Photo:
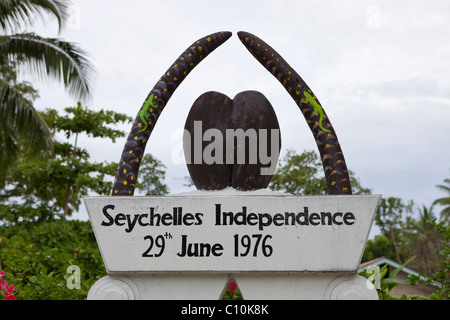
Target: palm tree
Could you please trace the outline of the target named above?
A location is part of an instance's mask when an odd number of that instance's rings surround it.
[[[432,221],[436,219],[433,212],[434,206],[426,207],[424,204],[418,211],[419,215],[418,219],[413,221],[411,227],[411,233],[407,242],[409,245],[411,251],[410,255],[415,257],[413,263],[414,267],[422,272],[428,271],[434,273],[437,269],[436,263],[439,259],[439,253],[442,248],[441,243],[442,240],[437,228],[433,225]]]
[[[68,17],[67,10],[70,2],[66,0],[0,0],[0,183],[8,167],[16,160],[22,145],[34,155],[50,150],[52,145],[52,136],[45,122],[33,106],[33,100],[36,96],[36,91],[27,83],[17,83],[17,72],[22,69],[43,79],[49,78],[62,82],[70,95],[77,99],[86,100],[91,95],[91,86],[90,81],[94,71],[85,53],[75,45],[56,38],[45,38],[31,32],[14,32],[24,26],[28,27],[33,25],[37,18],[45,18],[47,14],[56,18],[61,32]]]
[[[440,215],[440,219],[443,223],[447,223],[450,219],[450,179],[448,178],[444,180],[444,183],[448,185],[437,185],[436,187],[442,190],[447,193],[448,196],[435,200],[433,204],[438,204],[442,206],[445,206],[443,210],[441,211]]]

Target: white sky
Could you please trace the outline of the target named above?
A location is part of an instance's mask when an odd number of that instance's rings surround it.
[[[189,175],[183,160],[178,162],[172,153],[180,149],[181,138],[180,133],[190,108],[197,97],[209,90],[222,92],[232,98],[241,91],[257,90],[263,93],[275,108],[282,131],[282,156],[287,149],[304,150],[317,150],[313,137],[299,109],[279,82],[256,61],[238,39],[237,31],[247,31],[260,37],[281,54],[290,65],[303,77],[322,103],[337,133],[349,168],[360,178],[362,185],[385,197],[394,196],[429,206],[435,199],[445,195],[434,186],[450,176],[450,2],[446,0],[410,1],[341,0],[337,1],[260,0],[256,1],[216,1],[75,0],[68,28],[58,35],[55,25],[34,30],[43,36],[62,37],[67,41],[74,42],[90,54],[98,73],[93,99],[88,106],[96,110],[103,108],[125,113],[134,118],[147,95],[159,78],[187,47],[201,37],[219,31],[233,31],[233,36],[214,52],[191,73],[175,93],[160,117],[146,149],[167,165],[167,182],[172,193],[186,192],[184,177]],[[50,84],[37,86],[41,96],[36,105],[39,110],[49,107],[61,110],[76,103],[61,87]],[[90,138],[81,140],[96,161],[118,161],[125,141],[110,145],[101,140]],[[128,133],[131,125],[122,128]]]

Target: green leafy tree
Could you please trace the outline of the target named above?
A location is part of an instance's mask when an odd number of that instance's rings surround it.
[[[0,193],[0,197],[4,199],[19,198],[22,204],[35,206],[36,204],[50,206],[59,210],[65,216],[70,215],[74,210],[78,210],[82,197],[91,192],[101,195],[109,195],[111,188],[111,181],[108,182],[105,178],[114,175],[117,168],[117,163],[99,163],[91,161],[88,151],[78,145],[78,138],[81,133],[91,137],[109,139],[114,143],[118,137],[125,136],[124,132],[107,126],[131,121],[131,118],[123,114],[103,110],[93,111],[83,107],[79,104],[75,107],[69,107],[65,108],[66,115],[59,115],[55,109],[49,109],[41,114],[54,134],[64,134],[67,140],[62,142],[56,141],[53,153],[47,152],[45,160],[24,156],[7,177],[4,190]],[[69,143],[72,139],[73,144]]]
[[[386,257],[391,259],[395,259],[396,255],[394,247],[392,242],[390,238],[383,234],[379,234],[381,235],[376,235],[373,239],[369,239],[366,244],[366,245],[362,259],[362,263],[368,261],[382,257]]]
[[[78,46],[60,39],[42,37],[36,34],[22,31],[23,27],[27,28],[32,26],[40,19],[44,21],[48,15],[57,19],[61,31],[68,17],[67,11],[70,1],[64,0],[1,0],[0,5],[0,26],[1,30],[0,41],[0,180],[6,171],[15,163],[22,146],[26,147],[34,157],[43,151],[51,150],[52,143],[50,131],[45,122],[33,106],[33,100],[38,96],[28,82],[18,83],[16,74],[20,71],[25,71],[42,79],[54,79],[62,83],[70,94],[75,98],[83,100],[90,96],[92,89],[91,82],[94,70],[85,53]]]
[[[96,280],[104,276],[106,272],[90,223],[86,221],[68,220],[54,217],[47,221],[21,221],[13,225],[0,225],[0,269],[7,273],[3,276],[8,283],[14,286],[14,294],[18,300],[79,300],[86,299],[89,290]],[[70,286],[72,273],[68,272],[71,265],[79,268],[79,287]],[[23,210],[29,210],[23,206]]]
[[[0,192],[0,271],[4,271],[1,276],[9,284],[14,285],[13,295],[19,300],[63,300],[86,299],[89,290],[95,281],[103,277],[106,273],[90,222],[65,219],[67,215],[79,208],[81,197],[93,192],[103,195],[111,195],[112,181],[117,169],[117,163],[97,163],[91,161],[89,153],[78,145],[78,135],[83,135],[115,141],[126,134],[114,128],[120,123],[132,121],[126,115],[104,110],[93,111],[79,105],[65,109],[65,113],[61,116],[56,110],[50,109],[41,114],[54,134],[66,138],[61,142],[56,139],[54,152],[46,154],[47,160],[38,159],[22,156],[16,167],[8,173],[6,186]],[[164,165],[152,156],[147,154],[146,159],[154,159],[143,164],[144,173],[140,178],[144,187],[152,192],[164,193],[167,188],[163,182],[165,171],[158,167]],[[75,287],[70,285],[73,274],[69,272],[71,266],[79,269],[79,285]],[[147,181],[146,174],[154,172],[162,181]]]
[[[395,253],[395,257],[391,257],[401,264],[403,259],[401,253],[402,247],[405,242],[404,235],[404,231],[407,230],[411,222],[411,218],[413,210],[413,200],[406,203],[401,199],[394,197],[390,197],[388,198],[382,198],[379,205],[375,219],[375,223],[380,229],[381,233],[391,241]]]
[[[323,171],[323,167],[318,154],[313,151],[305,151],[298,155],[294,150],[287,150],[285,156],[281,159],[277,170],[273,176],[269,187],[271,190],[284,192],[296,195],[303,194],[303,195],[326,194],[326,180]],[[370,189],[362,187],[358,179],[354,177],[354,172],[350,172],[350,177],[354,194],[369,194],[371,193]]]
[[[137,183],[136,189],[141,192],[145,193],[146,196],[160,196],[168,194],[169,190],[168,186],[163,182],[165,178],[166,168],[164,164],[150,154],[146,154],[143,158],[142,163],[140,167],[139,173],[139,177]]]
[[[33,88],[29,82],[17,82],[17,69],[14,63],[5,59],[3,52],[0,51],[0,82],[7,82],[10,87],[0,86],[0,185],[3,180],[7,170],[17,158],[20,151],[24,149],[33,152],[33,156],[37,157],[40,150],[51,150],[52,146],[51,134],[45,122],[33,107],[33,102],[38,96],[38,92]],[[17,106],[13,108],[13,112],[9,112],[8,104],[17,105]],[[18,105],[14,100],[23,99],[22,105]]]
[[[429,224],[433,225],[441,237],[441,251],[439,252],[440,258],[437,262],[438,269],[434,273],[426,272],[423,273],[418,276],[412,275],[409,276],[409,285],[416,285],[424,279],[426,284],[433,284],[436,288],[436,292],[433,293],[430,298],[434,300],[450,300],[450,229],[450,225],[442,223],[437,223],[435,219]]]
[[[424,272],[426,271],[434,273],[438,270],[437,262],[439,261],[439,253],[442,248],[442,240],[438,228],[434,225],[435,218],[433,210],[433,206],[428,207],[422,206],[418,211],[418,218],[413,220],[408,230],[405,230],[405,248],[406,254],[410,257],[415,257],[411,264],[412,267],[420,272]]]

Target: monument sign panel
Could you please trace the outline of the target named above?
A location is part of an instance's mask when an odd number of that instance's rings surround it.
[[[215,191],[200,195],[198,191],[189,196],[143,197],[95,197],[84,199],[108,273],[121,272],[187,272],[207,271],[211,272],[280,271],[300,272],[305,271],[330,271],[353,272],[357,270],[380,196],[373,195],[361,196],[312,196],[266,195],[248,195],[249,192],[226,192]]]

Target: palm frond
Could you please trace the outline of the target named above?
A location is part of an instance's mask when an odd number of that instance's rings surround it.
[[[445,185],[444,184],[440,185],[436,185],[437,188],[447,193],[449,196],[444,197],[437,199],[433,202],[433,204],[437,204],[444,207],[440,213],[440,220],[445,223],[450,220],[450,179],[446,178],[444,181]]]
[[[2,124],[0,131],[0,189],[4,187],[3,183],[5,178],[7,174],[8,169],[12,167],[18,157],[19,153],[19,147],[17,142],[16,135],[13,128],[9,125]]]
[[[84,52],[74,44],[58,39],[41,37],[33,33],[23,33],[0,37],[0,48],[12,57],[21,57],[21,64],[25,64],[27,70],[34,73],[43,79],[50,78],[60,81],[64,84],[66,89],[71,95],[77,99],[85,101],[90,97],[91,91],[91,81],[94,74],[94,68]]]
[[[0,145],[0,154],[6,155],[6,158],[1,160],[11,162],[19,148],[18,143],[22,143],[27,150],[34,154],[38,154],[52,149],[52,135],[47,125],[40,115],[33,106],[30,100],[26,99],[20,91],[13,85],[0,78],[0,134],[1,138]]]
[[[53,16],[57,19],[60,32],[63,27],[68,17],[68,13],[67,13],[70,2],[66,0],[0,0],[0,27],[3,29],[12,29],[17,28],[23,25],[28,26],[32,25],[35,21],[35,17],[45,18],[45,14],[49,14]]]
[[[450,178],[449,180],[448,178],[444,180],[444,183],[448,184],[448,186],[444,185],[436,185],[437,188],[443,191],[448,193],[449,195],[450,193]]]

